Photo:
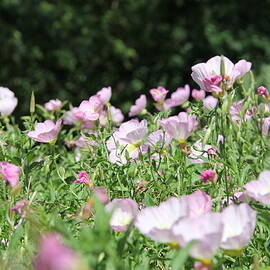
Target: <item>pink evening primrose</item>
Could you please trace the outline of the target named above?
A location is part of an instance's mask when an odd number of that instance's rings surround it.
[[[156,103],[163,103],[165,99],[167,94],[169,91],[164,88],[165,87],[160,86],[159,87],[151,89],[149,91],[152,97]]]
[[[9,89],[4,87],[0,87],[0,111],[1,115],[9,115],[13,112],[17,105],[18,104],[18,100],[15,96],[13,92]]]
[[[82,269],[78,267],[79,263],[79,259],[73,250],[72,250],[64,244],[61,238],[58,234],[54,233],[48,233],[42,236],[38,253],[34,261],[34,270],[69,270]]]
[[[204,184],[206,182],[209,181],[213,183],[216,183],[217,179],[217,174],[215,170],[205,170],[201,172],[201,179]]]
[[[262,136],[267,136],[269,132],[270,124],[270,117],[265,117],[267,118],[263,118],[262,121]]]
[[[195,115],[189,115],[185,112],[182,112],[177,115],[179,116],[173,116],[166,119],[160,120],[160,124],[166,131],[170,136],[170,137],[175,139],[181,144],[185,143],[187,138],[193,133],[196,128],[198,123]]]
[[[267,88],[263,86],[261,86],[257,88],[257,94],[260,96],[267,97],[265,98],[269,97],[269,93]]]
[[[208,158],[212,155],[216,155],[217,150],[218,149],[211,145],[205,145],[199,140],[196,142],[195,142],[191,148],[191,153],[190,151],[189,158],[191,163],[202,163],[206,162]]]
[[[107,147],[110,152],[109,157],[110,162],[115,163],[118,165],[122,165],[127,163],[126,155],[128,154],[131,159],[137,159],[140,153],[143,153],[142,145],[146,137],[148,132],[147,125],[147,121],[143,119],[140,123],[138,119],[133,119],[126,122],[120,125],[120,126],[112,135],[107,142]]]
[[[255,228],[256,222],[256,211],[250,208],[249,204],[243,203],[239,205],[232,204],[223,210],[221,214],[222,215],[223,231],[221,246],[223,249],[230,250],[236,250],[241,249],[247,246],[253,234]]]
[[[100,113],[102,110],[104,105],[103,101],[98,95],[94,95],[89,98],[89,100],[85,100],[81,102],[78,108],[80,113],[83,120],[84,121],[93,121],[98,120]]]
[[[173,232],[179,243],[180,247],[185,247],[189,243],[194,240],[196,241],[189,251],[190,256],[196,259],[206,261],[210,261],[215,254],[219,248],[221,242],[223,230],[223,226],[220,212],[218,213],[210,212],[203,215],[190,217],[186,217],[178,221],[173,227]]]
[[[191,217],[195,216],[199,216],[205,214],[209,212],[211,212],[212,206],[212,201],[210,196],[205,192],[201,190],[198,190],[188,195],[184,195],[179,198],[183,198],[181,199],[186,200],[188,207],[188,215]]]
[[[139,212],[136,219],[134,224],[137,229],[143,234],[147,236],[151,239],[158,242],[165,243],[175,243],[176,239],[172,231],[173,225],[180,219],[188,215],[188,201],[184,198],[180,198],[172,197],[156,206],[147,207]]]
[[[252,107],[248,108],[245,113],[243,117],[241,118],[242,113],[243,115],[244,104],[244,100],[239,100],[241,101],[235,102],[233,103],[230,109],[230,114],[233,121],[237,123],[242,121],[246,121],[250,119],[254,114],[254,108]]]
[[[110,86],[108,87],[104,87],[95,94],[100,98],[103,103],[104,104],[108,103],[110,101],[112,94],[112,90]]]
[[[35,126],[35,130],[33,131],[28,132],[27,135],[29,137],[36,141],[45,143],[49,143],[53,144],[56,142],[59,131],[60,131],[62,120],[57,120],[57,122],[55,123],[51,120],[46,120],[45,122],[41,123],[37,123]]]
[[[204,99],[203,100],[203,108],[207,110],[211,110],[215,108],[218,104],[218,99],[210,95],[208,96]]]
[[[183,104],[189,99],[190,93],[190,89],[189,85],[185,85],[184,87],[177,88],[175,92],[172,93],[170,98],[165,100],[164,103],[164,109],[167,110],[173,107],[175,107],[179,106]]]
[[[76,184],[85,184],[91,188],[93,187],[93,183],[90,179],[88,173],[84,171],[82,171],[78,174],[77,175],[77,179],[73,182]]]
[[[118,232],[122,232],[126,231],[133,221],[137,215],[138,211],[138,207],[137,203],[133,200],[128,198],[129,199],[115,199],[106,205],[105,208],[106,211],[113,214],[112,215],[110,221],[110,225],[112,229]]]
[[[192,94],[191,94],[194,99],[198,101],[199,100],[203,100],[205,98],[205,94],[206,95],[204,90],[200,90],[194,89],[192,90]]]
[[[141,95],[135,102],[135,105],[132,105],[130,109],[129,116],[130,117],[142,114],[145,112],[146,104],[147,104],[147,100],[145,95]]]
[[[12,187],[15,187],[19,182],[20,172],[20,168],[17,166],[11,163],[2,161],[1,163],[0,161],[0,178],[1,178],[8,184]]]
[[[218,93],[222,91],[221,86],[222,81],[221,66],[221,56],[215,56],[207,61],[206,63],[200,63],[192,66],[192,73],[191,75],[193,80],[199,85],[201,89],[210,92],[214,92]],[[245,60],[241,60],[234,65],[228,58],[224,56],[223,59],[224,59],[225,73],[223,78],[227,89],[231,88],[236,79],[243,77],[246,73],[250,71],[251,67],[251,63]]]
[[[122,109],[117,108],[113,106],[109,106],[106,112],[105,110],[100,113],[99,122],[101,126],[105,126],[107,123],[109,117],[111,120],[112,124],[116,125],[124,121],[124,116],[121,110]]]
[[[46,103],[45,104],[44,106],[46,110],[52,112],[50,111],[54,111],[60,109],[62,105],[62,102],[58,99],[54,100],[50,100]]]
[[[261,172],[258,178],[258,180],[255,180],[251,181],[244,185],[244,187],[246,191],[247,196],[264,204],[270,205],[270,171],[266,170],[262,172]]]

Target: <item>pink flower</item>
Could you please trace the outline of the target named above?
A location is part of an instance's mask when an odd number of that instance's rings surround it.
[[[242,119],[241,116],[243,114],[244,104],[244,100],[240,100],[240,101],[233,103],[230,109],[230,112],[232,120],[237,123],[238,122],[249,120],[254,114],[254,108],[252,107],[248,108]]]
[[[57,120],[57,122],[55,124],[54,122],[50,120],[46,120],[45,122],[41,123],[37,123],[35,126],[35,130],[27,133],[27,136],[38,142],[50,143],[54,144],[57,139],[57,137],[61,127],[62,120]]]
[[[164,99],[165,101],[166,96],[169,91],[164,88],[165,87],[159,86],[160,87],[149,90],[150,93],[155,102],[159,103],[163,103]]]
[[[29,204],[29,201],[25,200],[20,200],[22,201],[18,201],[11,209],[11,211],[13,211],[17,212],[20,216],[24,217],[26,213],[26,210],[25,209],[28,204]]]
[[[208,110],[212,110],[213,109],[217,106],[218,102],[218,99],[212,96],[208,96],[204,99],[203,100],[203,108]]]
[[[104,111],[100,113],[99,121],[102,127],[106,125],[108,121],[108,117],[110,117],[113,124],[115,124],[115,125],[120,123],[123,122],[124,118],[124,116],[121,110],[117,108],[113,107],[115,106],[110,106],[108,109],[108,111]]]
[[[106,188],[102,187],[95,187],[94,190],[94,192],[96,196],[101,203],[106,204],[109,202],[109,196],[107,192]]]
[[[135,221],[135,227],[143,234],[147,236],[151,239],[163,243],[168,243],[175,242],[176,239],[172,231],[173,225],[179,220],[188,215],[188,204],[186,198],[180,198],[172,197],[163,202],[158,206],[147,207],[139,212]]]
[[[186,200],[188,207],[188,216],[192,217],[197,216],[198,216],[211,212],[212,204],[211,198],[208,194],[201,190],[197,190],[191,194],[182,196],[180,197],[184,200]]]
[[[258,180],[254,180],[247,183],[244,187],[246,189],[246,193],[248,197],[252,198],[264,204],[270,204],[270,171],[267,171],[267,170],[260,173]]]
[[[135,102],[135,105],[132,105],[130,109],[129,116],[130,117],[135,116],[141,114],[145,110],[147,102],[146,96],[145,95],[141,95]]]
[[[103,101],[98,95],[94,95],[89,98],[89,100],[86,100],[82,101],[78,108],[80,113],[83,120],[84,121],[93,121],[98,120],[100,113],[102,110],[104,105]]]
[[[176,89],[176,91],[171,94],[171,98],[165,100],[164,104],[164,108],[165,110],[169,109],[173,107],[179,106],[186,102],[189,98],[190,94],[190,89],[189,85],[185,85],[182,89],[182,87]]]
[[[267,88],[263,87],[265,86],[261,86],[257,88],[257,94],[260,96],[268,97],[269,95]]]
[[[177,115],[179,116],[173,116],[166,119],[160,120],[160,124],[166,131],[171,137],[179,141],[179,143],[185,143],[186,139],[193,133],[197,126],[197,122],[196,117],[195,115],[189,115],[184,112],[182,112]]]
[[[130,199],[114,199],[114,200],[106,205],[105,208],[106,211],[112,213],[112,216],[110,220],[110,224],[112,229],[118,232],[122,232],[126,231],[131,223],[132,223],[136,216],[138,211],[138,206],[136,202],[134,200]]]
[[[217,179],[217,174],[215,170],[205,170],[201,172],[201,178],[203,183],[207,182],[208,181],[215,183],[216,183]]]
[[[58,99],[54,100],[50,100],[49,102],[45,103],[45,105],[44,106],[47,111],[54,111],[60,109],[62,105],[62,102]]]
[[[150,149],[153,150],[159,150],[162,148],[168,148],[170,144],[171,140],[171,138],[167,133],[162,130],[158,130],[153,132],[148,136],[148,143],[147,141],[146,145],[149,145]]]
[[[34,269],[37,270],[74,270],[80,268],[77,268],[79,264],[79,260],[76,254],[71,249],[64,245],[61,238],[58,234],[54,233],[47,233],[42,237],[38,254],[34,261]]]
[[[147,121],[143,119],[140,123],[137,119],[133,119],[120,125],[119,129],[114,132],[107,142],[107,147],[110,152],[109,158],[110,162],[120,165],[126,164],[127,162],[126,155],[127,157],[127,153],[131,159],[137,159],[140,153],[143,153],[143,149],[142,146],[143,142],[146,137],[148,131],[147,126]]]
[[[185,247],[189,243],[195,239],[195,243],[189,251],[190,256],[196,259],[205,260],[210,260],[214,256],[218,249],[220,245],[221,240],[223,231],[223,226],[221,217],[220,213],[214,213],[210,212],[203,215],[191,217],[186,217],[179,220],[173,228],[173,232],[179,243],[180,247]]]
[[[205,91],[210,92],[214,92],[218,93],[223,91],[222,90],[220,87],[221,87],[222,77],[221,75],[212,75],[214,76],[209,76],[204,78],[203,81],[205,87]]]
[[[20,172],[20,168],[17,166],[11,163],[2,161],[1,163],[0,161],[0,177],[5,181],[12,187],[15,187],[19,182]]]
[[[232,87],[235,80],[245,75],[249,71],[251,67],[251,63],[244,60],[240,60],[239,62],[234,65],[227,57],[223,57],[224,60],[225,74],[221,74],[221,56],[215,56],[207,61],[206,63],[200,63],[192,67],[192,73],[191,75],[193,79],[200,87],[203,90],[211,92],[218,92],[222,91],[221,87],[221,79],[222,81],[221,75],[224,75],[224,82],[227,89]]]
[[[77,175],[77,179],[73,182],[76,184],[83,184],[81,183],[88,185],[92,182],[91,181],[87,172],[83,171],[82,171],[78,174]]]
[[[18,104],[18,100],[15,96],[13,92],[9,89],[4,87],[0,87],[0,111],[1,115],[9,115],[13,112],[17,105]]]
[[[248,204],[242,203],[244,204],[236,205],[232,204],[226,208],[222,211],[222,222],[224,226],[223,231],[221,246],[223,249],[232,250],[240,249],[245,247],[249,242],[253,234],[255,228],[256,222],[256,212],[250,208]]]
[[[109,87],[105,87],[103,88],[99,91],[98,91],[96,95],[102,100],[103,104],[108,103],[110,101],[112,94],[112,90],[110,86]]]
[[[205,91],[203,90],[199,90],[193,89],[192,92],[192,94],[191,94],[194,99],[197,100],[201,100],[205,98]]]

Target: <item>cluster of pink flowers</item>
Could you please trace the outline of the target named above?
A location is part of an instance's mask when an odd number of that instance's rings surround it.
[[[219,248],[230,251],[242,249],[247,246],[254,232],[256,221],[256,212],[245,203],[238,205],[232,204],[224,209],[220,212],[213,212],[211,197],[203,191],[199,190],[191,194],[178,197],[172,197],[163,202],[158,206],[147,207],[139,211],[136,202],[130,199],[115,199],[106,206],[107,211],[113,212],[110,223],[113,230],[120,231],[126,231],[132,222],[140,232],[154,241],[171,244],[175,246],[176,242],[179,246],[184,247],[193,240],[195,243],[192,247],[189,252],[193,258],[201,260],[211,260]]]

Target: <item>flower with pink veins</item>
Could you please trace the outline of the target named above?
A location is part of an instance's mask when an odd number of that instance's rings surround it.
[[[20,167],[8,162],[1,161],[0,164],[0,178],[1,178],[8,184],[12,187],[16,187],[19,182],[20,172]]]
[[[210,261],[215,254],[219,248],[221,242],[223,230],[223,226],[220,212],[219,213],[210,212],[203,215],[190,217],[186,217],[178,221],[173,227],[173,232],[180,246],[184,247],[192,241],[196,241],[194,244],[189,251],[190,256],[196,259],[204,261]]]
[[[131,159],[137,159],[140,153],[144,153],[142,145],[146,137],[148,132],[147,125],[147,121],[143,119],[140,123],[138,119],[133,119],[120,125],[119,129],[114,132],[107,142],[107,147],[110,152],[109,158],[110,162],[120,165],[126,164],[127,162],[126,157],[127,153]]]
[[[139,212],[136,219],[134,224],[137,229],[143,234],[155,241],[163,243],[173,243],[177,241],[172,231],[173,225],[179,220],[188,215],[188,201],[184,198],[180,198],[172,197],[156,206],[147,207]]]
[[[126,231],[136,217],[138,212],[138,207],[137,203],[133,200],[128,198],[129,199],[115,199],[113,200],[105,206],[105,210],[110,213],[112,213],[112,215],[110,221],[110,225],[112,229],[118,232],[122,232]]]
[[[0,111],[1,115],[9,115],[13,112],[17,105],[18,104],[18,100],[15,96],[13,92],[9,89],[4,87],[0,87]]]
[[[132,105],[130,109],[129,116],[130,117],[142,114],[146,111],[145,110],[147,104],[147,100],[145,95],[141,95],[135,102],[135,105]]]
[[[89,100],[86,100],[82,101],[78,108],[80,113],[82,113],[83,122],[84,121],[93,121],[98,120],[101,111],[102,111],[104,104],[102,100],[98,95],[94,95],[89,98]]]
[[[160,86],[159,87],[151,89],[149,91],[151,95],[155,102],[159,103],[163,103],[165,99],[167,94],[169,91],[164,88],[165,87]]]
[[[256,222],[256,211],[250,208],[249,204],[243,203],[239,205],[232,204],[225,208],[221,213],[222,217],[222,222],[224,226],[223,229],[222,241],[220,246],[224,249],[229,250],[236,250],[241,249],[247,246],[253,234],[255,228]]]
[[[211,110],[215,108],[218,104],[218,99],[210,95],[208,96],[204,99],[203,100],[203,108],[207,110]]]
[[[41,123],[37,123],[35,126],[35,130],[27,133],[27,136],[36,141],[45,143],[49,143],[53,144],[56,142],[58,134],[61,128],[62,120],[57,120],[57,122],[55,123],[51,120],[46,120],[45,122]]]
[[[164,103],[164,109],[167,110],[173,107],[179,106],[183,104],[189,99],[190,93],[190,88],[188,84],[187,84],[183,87],[177,88],[175,92],[172,93],[170,98],[165,100]]]
[[[258,178],[258,180],[255,180],[251,181],[244,185],[244,187],[246,191],[247,196],[260,202],[264,204],[270,204],[270,171],[266,170],[262,172],[261,172]]]
[[[50,232],[52,233],[47,233],[41,238],[38,254],[34,260],[34,270],[68,270],[83,269],[78,267],[80,264],[79,259],[73,250],[72,250],[64,244],[61,237],[58,234]]]
[[[223,56],[225,71],[224,69],[225,74],[221,74],[221,56],[215,56],[210,59],[205,63],[200,63],[192,66],[192,73],[191,75],[193,80],[199,85],[201,89],[210,92],[221,92],[222,75],[224,75],[223,79],[227,89],[231,88],[236,79],[244,76],[251,68],[251,63],[245,60],[241,60],[234,65],[227,57]]]
[[[45,104],[44,106],[46,110],[50,112],[53,111],[60,109],[62,105],[62,102],[58,99],[54,99],[56,100],[50,100],[46,103]]]
[[[187,138],[193,133],[196,128],[198,124],[197,120],[195,115],[189,115],[185,112],[182,112],[177,115],[179,116],[173,116],[166,119],[160,120],[160,124],[166,131],[170,136],[172,138],[176,139],[180,144],[184,144],[185,143]]]
[[[112,94],[112,90],[110,86],[108,87],[104,87],[95,94],[100,98],[103,103],[104,104],[108,103],[110,101]]]

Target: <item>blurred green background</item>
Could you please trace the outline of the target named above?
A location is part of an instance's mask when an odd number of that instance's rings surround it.
[[[269,17],[270,1],[238,0],[219,1],[215,0],[77,0],[0,0],[0,11],[1,42],[0,51],[0,84],[13,90],[19,99],[19,104],[16,110],[16,115],[28,113],[30,94],[34,89],[37,102],[41,104],[52,98],[69,99],[75,107],[83,99],[88,97],[104,86],[113,86],[113,104],[121,107],[126,112],[134,99],[151,88],[162,85],[171,91],[187,83],[197,87],[190,79],[191,66],[218,54],[224,54],[234,61],[244,58],[251,61],[259,83],[270,84],[270,21]]]

